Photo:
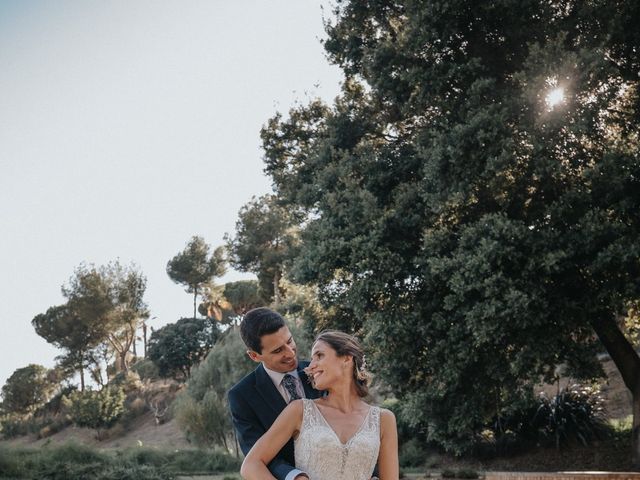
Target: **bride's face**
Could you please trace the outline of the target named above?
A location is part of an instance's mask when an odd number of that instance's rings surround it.
[[[319,390],[325,390],[332,386],[350,379],[352,360],[352,356],[338,356],[335,350],[328,344],[322,341],[318,341],[313,345],[312,352],[312,361],[305,371],[313,380],[315,388]]]

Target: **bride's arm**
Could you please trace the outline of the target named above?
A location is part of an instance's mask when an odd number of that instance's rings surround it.
[[[381,441],[378,461],[379,475],[380,480],[397,480],[399,477],[398,445],[396,421],[394,414],[390,410],[382,409],[380,417],[381,435]]]
[[[270,428],[253,446],[245,458],[241,467],[241,474],[244,479],[249,480],[270,480],[275,478],[266,467],[287,442],[291,438],[298,432],[302,421],[303,407],[302,400],[295,400],[290,403],[282,412]]]

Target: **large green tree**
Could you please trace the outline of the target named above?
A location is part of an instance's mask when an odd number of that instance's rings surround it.
[[[33,318],[32,323],[37,334],[53,345],[63,350],[63,354],[58,357],[61,366],[77,371],[80,375],[81,391],[85,389],[84,370],[94,361],[93,351],[104,339],[106,335],[106,325],[101,321],[100,316],[82,316],[74,309],[72,304],[67,304],[50,307],[45,313],[39,314]]]
[[[193,318],[196,318],[197,306],[197,295],[201,294],[206,284],[214,278],[224,275],[226,268],[226,261],[224,257],[224,247],[218,247],[211,254],[209,245],[205,242],[203,238],[198,236],[193,236],[186,246],[184,250],[172,258],[167,264],[166,270],[169,277],[175,282],[186,286],[186,292],[194,294],[193,305]]]
[[[200,313],[208,318],[224,324],[228,324],[234,322],[239,322],[244,314],[251,309],[268,303],[268,300],[263,296],[257,280],[241,280],[243,281],[230,282],[207,289],[204,295],[204,301],[199,305],[198,310]]]
[[[220,335],[220,331],[216,323],[208,319],[183,318],[174,323],[170,323],[153,332],[150,336],[147,357],[157,365],[161,376],[166,377],[181,374],[185,379],[189,378],[192,367],[200,362],[211,349]]]
[[[65,352],[59,358],[61,366],[75,368],[80,374],[81,390],[85,387],[84,369],[91,366],[99,372],[100,367],[97,353],[105,347],[117,355],[119,365],[123,368],[127,368],[127,355],[135,339],[136,330],[142,320],[148,316],[143,297],[146,286],[146,278],[133,266],[123,266],[118,262],[113,262],[105,266],[97,267],[93,265],[81,264],[67,283],[62,288],[62,293],[68,299],[64,305],[50,307],[45,313],[34,316],[32,323],[37,333],[47,341]]]
[[[633,460],[640,465],[640,359],[617,321],[628,302],[640,298],[640,162],[639,158],[640,72],[640,3],[617,1],[504,1],[337,1],[335,20],[328,24],[325,46],[331,60],[342,68],[346,76],[341,96],[330,106],[314,102],[273,118],[262,131],[267,173],[271,174],[281,204],[308,215],[302,237],[305,255],[299,255],[291,272],[297,280],[317,284],[323,304],[334,308],[334,325],[365,331],[378,370],[406,405],[405,413],[433,439],[460,451],[483,425],[517,396],[526,396],[534,382],[551,375],[558,363],[566,363],[578,377],[597,374],[594,349],[604,347],[613,359],[634,399]]]
[[[15,370],[3,386],[1,391],[2,397],[3,410],[7,413],[27,414],[32,413],[39,407],[45,404],[50,398],[56,386],[50,377],[50,371],[41,365],[33,364]]]
[[[67,284],[63,288],[63,293],[68,300],[67,304],[73,313],[84,323],[94,325],[98,324],[100,330],[103,334],[102,343],[106,343],[116,356],[117,370],[128,371],[129,353],[136,338],[136,332],[142,321],[149,316],[144,297],[146,286],[146,276],[134,265],[122,266],[118,260],[99,267],[89,264],[82,264],[77,268]]]
[[[294,254],[297,243],[297,226],[295,218],[291,211],[278,204],[277,198],[273,195],[266,195],[258,198],[254,198],[240,209],[236,226],[235,236],[226,235],[227,248],[230,253],[230,263],[240,271],[251,272],[257,275],[259,282],[262,296],[271,297],[276,306],[280,301],[282,287],[280,283],[287,260]]]
[[[266,299],[260,293],[258,282],[254,280],[240,280],[242,281],[229,282],[224,285],[224,296],[230,304],[236,316],[242,316],[251,309],[265,305]]]

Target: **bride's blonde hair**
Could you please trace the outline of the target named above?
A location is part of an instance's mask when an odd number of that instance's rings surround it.
[[[357,393],[361,397],[366,397],[369,393],[369,385],[371,380],[371,376],[367,369],[365,357],[363,350],[358,340],[353,336],[343,332],[334,330],[326,330],[317,335],[313,343],[320,341],[324,342],[332,348],[339,357],[350,356],[353,358],[353,378]]]

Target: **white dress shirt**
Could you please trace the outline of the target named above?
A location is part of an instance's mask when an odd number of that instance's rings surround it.
[[[283,398],[287,404],[290,402],[290,398],[289,394],[282,383],[283,378],[287,374],[291,375],[295,379],[296,389],[300,398],[306,398],[302,384],[297,370],[292,370],[292,371],[283,373],[274,371],[270,369],[263,365],[266,372],[268,374],[274,385]]]

